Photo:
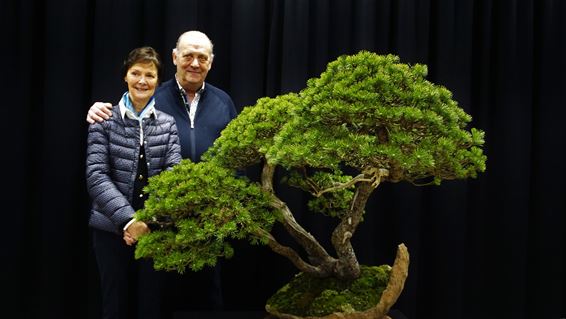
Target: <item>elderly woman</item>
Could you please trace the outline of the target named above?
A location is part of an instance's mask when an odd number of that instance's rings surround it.
[[[131,51],[124,62],[124,80],[127,84],[128,90],[121,98],[117,107],[113,108],[113,116],[107,121],[90,125],[88,139],[86,173],[88,191],[92,201],[92,208],[90,212],[89,225],[92,229],[94,251],[99,271],[102,291],[103,318],[160,318],[162,281],[161,274],[153,269],[151,260],[135,260],[134,255],[134,244],[140,235],[150,231],[146,224],[133,218],[134,212],[143,207],[146,195],[141,191],[147,183],[147,178],[173,166],[181,160],[180,148],[174,118],[155,109],[154,92],[159,82],[161,63],[158,53],[152,47],[142,47]]]

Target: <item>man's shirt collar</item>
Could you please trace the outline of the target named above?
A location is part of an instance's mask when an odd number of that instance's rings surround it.
[[[187,93],[184,88],[183,89],[175,74],[175,78],[179,91],[186,95],[187,95]],[[202,87],[198,90],[197,90],[196,94],[200,94],[204,91],[205,87],[205,83],[204,81]]]

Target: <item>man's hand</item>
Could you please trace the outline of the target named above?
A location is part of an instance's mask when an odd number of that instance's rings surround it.
[[[90,108],[87,114],[87,115],[86,119],[88,123],[92,124],[96,122],[103,122],[103,121],[108,119],[112,114],[112,103],[95,102]]]

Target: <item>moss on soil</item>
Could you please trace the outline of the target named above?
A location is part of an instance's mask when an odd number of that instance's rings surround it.
[[[344,281],[333,278],[316,278],[303,273],[298,274],[267,301],[268,305],[280,313],[292,314],[298,316],[322,316],[337,312],[349,313],[366,310],[378,304],[382,293],[388,283],[391,269],[390,265],[374,266],[362,266],[360,278]]]

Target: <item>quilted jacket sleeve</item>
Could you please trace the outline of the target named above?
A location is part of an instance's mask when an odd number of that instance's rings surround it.
[[[177,129],[175,124],[172,124],[171,131],[169,137],[168,147],[166,157],[166,163],[165,165],[166,169],[171,169],[172,166],[179,163],[182,160],[180,146]]]
[[[89,127],[86,166],[86,175],[87,187],[94,209],[105,215],[116,225],[121,226],[131,219],[134,213],[134,210],[125,196],[121,193],[112,180],[110,174],[109,142],[107,131],[103,128],[109,123],[105,122],[101,123],[91,124]]]

